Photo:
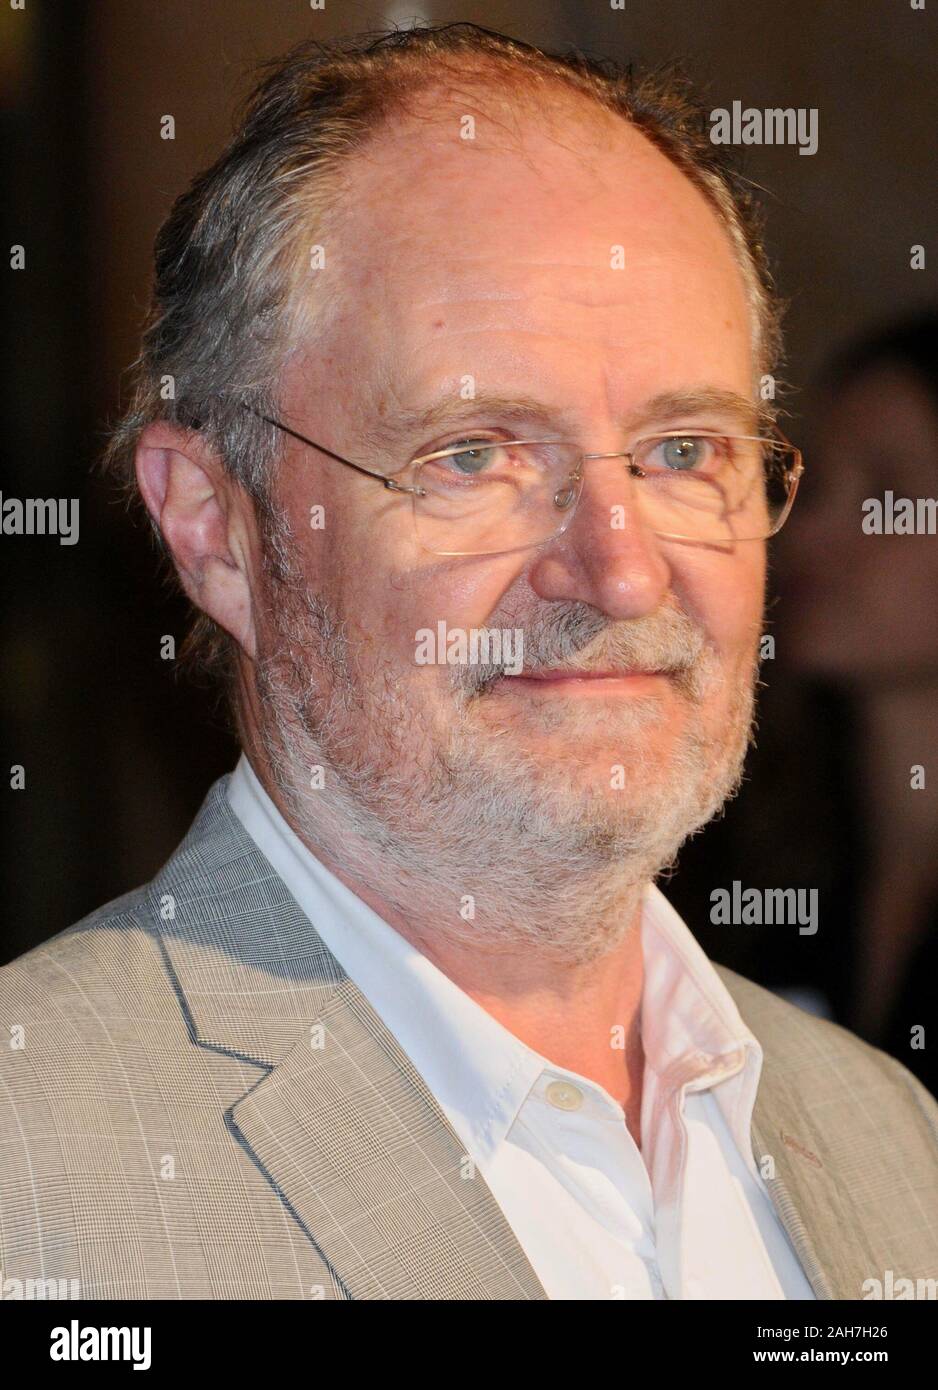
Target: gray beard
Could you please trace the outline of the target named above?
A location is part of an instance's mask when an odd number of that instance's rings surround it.
[[[452,714],[446,727],[431,727],[406,697],[390,668],[369,685],[356,677],[346,625],[294,575],[280,575],[269,609],[277,635],[255,666],[264,750],[294,830],[308,847],[354,883],[376,892],[402,920],[431,925],[435,935],[485,952],[515,954],[526,948],[572,963],[588,963],[612,949],[629,929],[644,888],[673,861],[683,840],[705,824],[738,788],[752,727],[756,665],[754,641],[750,678],[742,682],[718,737],[690,718],[662,776],[644,749],[641,731],[663,716],[657,699],[631,699],[615,712],[616,731],[622,735],[623,790],[571,789],[567,759],[544,765],[511,740],[510,730],[486,725],[479,716],[501,668],[454,668]],[[717,659],[690,618],[674,607],[632,622],[613,624],[589,604],[554,604],[524,623],[525,670],[581,663],[584,668],[612,665],[665,670],[691,705],[702,705],[722,679]],[[536,717],[542,727],[595,728],[596,713],[539,702]],[[323,787],[310,789],[313,768],[323,768]]]

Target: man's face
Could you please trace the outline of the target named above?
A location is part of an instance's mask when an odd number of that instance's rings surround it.
[[[659,540],[643,522],[623,459],[590,459],[577,511],[563,536],[515,554],[442,557],[419,548],[410,501],[292,440],[274,492],[292,533],[280,562],[291,576],[261,595],[258,666],[268,745],[282,778],[308,785],[308,764],[321,762],[372,820],[388,830],[383,850],[411,863],[480,865],[522,857],[565,865],[653,874],[732,789],[746,744],[764,585],[764,546],[756,541],[718,547]],[[355,165],[353,192],[313,289],[336,300],[327,332],[289,362],[282,417],[291,427],[350,459],[387,474],[480,429],[509,437],[574,437],[588,453],[628,449],[639,435],[687,427],[750,434],[745,421],[724,411],[648,415],[648,402],[662,394],[709,388],[752,398],[753,364],[748,298],[727,237],[703,197],[659,152],[620,120],[575,110],[551,134],[531,115],[520,117],[518,140],[480,119],[474,141],[460,138],[459,110],[385,131]],[[419,631],[522,629],[525,671],[520,677],[417,661]],[[484,407],[483,395],[542,401],[543,417],[518,421]],[[399,433],[400,418],[439,404],[453,407],[453,419]],[[571,667],[606,678],[557,679]],[[310,526],[310,507],[324,507],[323,529]],[[312,828],[317,816],[315,792],[306,804]]]

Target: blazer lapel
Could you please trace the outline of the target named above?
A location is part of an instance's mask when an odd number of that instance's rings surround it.
[[[724,967],[717,967],[746,1021],[764,1049],[764,1062],[754,1110],[752,1130],[754,1158],[762,1171],[765,1158],[771,1158],[774,1175],[765,1178],[768,1193],[818,1299],[853,1300],[861,1298],[863,1281],[883,1265],[869,1213],[861,1210],[855,1194],[860,1186],[850,1182],[851,1153],[838,1151],[838,1107],[848,1103],[849,1056],[840,1054],[839,1030],[830,1028],[822,1042],[816,1021],[804,1015],[806,1027],[800,1027],[799,1011]]]
[[[212,788],[186,839],[148,889],[151,922],[194,1043],[258,1065],[263,1074],[226,1113],[226,1123],[354,1299],[546,1299],[546,1294],[505,1217],[414,1065],[327,947],[227,805],[225,777]]]
[[[772,1156],[776,1175],[765,1179],[770,1198],[817,1298],[821,1300],[839,1299],[847,1295],[836,1291],[830,1275],[800,1214],[805,1202],[805,1195],[800,1177],[785,1160],[782,1137],[783,1131],[778,1131],[778,1142],[770,1142],[770,1136],[776,1133],[777,1110],[773,1112],[772,1102],[762,1097],[761,1085],[752,1128],[753,1151],[757,1164],[761,1166],[766,1155]]]
[[[231,1124],[355,1299],[545,1299],[545,1293],[504,1216],[419,1074],[354,984],[346,980],[279,1066],[231,1108]]]

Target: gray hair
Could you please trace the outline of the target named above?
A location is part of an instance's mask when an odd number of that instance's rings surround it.
[[[327,44],[308,40],[266,64],[240,115],[234,136],[218,159],[177,199],[156,238],[152,301],[139,355],[132,367],[132,399],[110,431],[102,465],[135,496],[134,456],[140,433],[156,419],[201,431],[229,472],[255,501],[266,540],[276,538],[278,521],[271,499],[271,480],[283,450],[283,435],[240,406],[276,416],[282,371],[299,331],[321,332],[330,309],[309,294],[309,245],[326,241],[357,152],[394,116],[412,112],[420,95],[462,79],[537,100],[543,112],[560,87],[587,98],[633,124],[704,194],[730,237],[749,292],[757,373],[771,370],[781,353],[781,313],[762,240],[762,217],[746,182],[709,137],[706,114],[683,75],[671,67],[638,75],[607,60],[589,58],[577,50],[556,55],[467,22],[356,36]],[[236,644],[206,615],[200,614],[181,652],[188,664],[213,672],[230,688]]]

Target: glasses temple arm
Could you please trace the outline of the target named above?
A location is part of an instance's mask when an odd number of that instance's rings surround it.
[[[253,414],[258,418],[289,435],[300,442],[310,446],[325,454],[334,460],[343,464],[366,476],[380,480],[389,488],[398,491],[411,491],[412,489],[404,487],[396,483],[386,475],[367,468],[337,454],[302,435],[280,422],[257,411],[252,407],[242,404],[242,408]]]

